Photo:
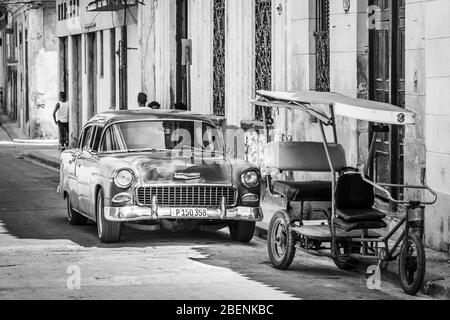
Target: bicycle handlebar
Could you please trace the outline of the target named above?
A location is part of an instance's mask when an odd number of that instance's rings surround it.
[[[426,180],[426,170],[427,169],[423,168],[421,174],[421,181],[422,185],[409,185],[387,184],[378,184],[366,178],[365,174],[363,169],[361,175],[363,180],[371,185],[381,192],[385,193],[390,201],[397,204],[409,204],[415,201],[410,201],[394,199],[391,193],[383,187],[396,187],[404,189],[410,189],[425,190],[429,192],[434,197],[434,201],[416,201],[423,205],[433,205],[437,202],[438,198],[437,193],[427,185]]]

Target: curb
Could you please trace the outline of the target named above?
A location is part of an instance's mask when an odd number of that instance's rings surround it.
[[[55,169],[60,169],[60,163],[56,161],[51,160],[44,157],[37,156],[33,154],[27,153],[29,154],[25,154],[21,155],[25,159],[31,160],[37,162],[38,162],[46,166],[48,166]]]
[[[446,299],[450,300],[450,288],[445,286],[440,285],[437,281],[441,280],[432,275],[428,275],[428,281],[426,278],[425,282],[426,282],[422,291],[424,294],[434,298],[442,299]],[[60,163],[46,158],[38,155],[28,153],[21,155],[26,159],[37,162],[55,169],[60,169]],[[389,280],[394,282],[398,282],[398,277],[397,267],[394,268],[393,265],[398,265],[395,263],[391,263],[389,268],[383,272],[382,276]],[[267,240],[268,228],[262,225],[257,224],[255,228],[255,236],[263,240]],[[363,270],[361,269],[364,267],[368,267],[372,265],[361,260],[359,269]]]
[[[0,120],[0,128],[4,131],[11,141],[15,140],[14,139],[14,138],[9,131],[2,123]]]

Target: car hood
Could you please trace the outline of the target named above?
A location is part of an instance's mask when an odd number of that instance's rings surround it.
[[[145,153],[117,155],[108,157],[102,160],[112,163],[115,169],[125,168],[129,168],[135,171],[140,179],[139,183],[142,185],[161,184],[205,184],[232,185],[232,166],[229,160],[219,157],[202,159],[199,155],[194,158],[188,156],[178,157],[172,157],[168,152],[156,152],[154,153]]]

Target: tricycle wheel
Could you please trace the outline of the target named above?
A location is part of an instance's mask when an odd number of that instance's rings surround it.
[[[337,245],[337,250],[338,256],[333,259],[334,262],[337,267],[341,270],[346,271],[350,271],[355,269],[358,262],[354,259],[348,256],[351,252],[352,252],[353,248],[352,246],[345,242],[338,242]]]
[[[423,243],[416,234],[411,234],[406,237],[402,246],[399,257],[399,272],[401,285],[406,294],[412,295],[416,295],[422,288],[425,275],[426,263],[425,251]]]
[[[271,262],[276,269],[285,270],[290,267],[294,258],[296,250],[295,245],[295,240],[293,232],[290,229],[292,222],[290,215],[285,211],[278,211],[273,217],[270,224],[267,237],[268,243],[268,252]]]
[[[339,257],[341,258],[334,258],[333,260],[336,266],[341,270],[346,271],[350,271],[355,269],[356,267],[352,259],[352,262],[348,262],[344,257]]]

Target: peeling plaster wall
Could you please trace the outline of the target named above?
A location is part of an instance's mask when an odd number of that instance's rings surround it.
[[[52,113],[57,101],[57,93],[58,89],[57,82],[57,42],[55,36],[55,15],[53,6],[49,6],[36,9],[22,10],[13,16],[13,23],[17,23],[18,27],[18,32],[22,31],[22,43],[19,36],[19,44],[16,50],[17,68],[17,94],[18,116],[17,121],[23,132],[31,138],[57,138],[57,128],[53,121]],[[28,96],[26,90],[26,61],[25,38],[25,30],[28,34]],[[29,120],[26,119],[26,107],[27,99],[29,106]],[[11,104],[10,98],[8,103]]]

